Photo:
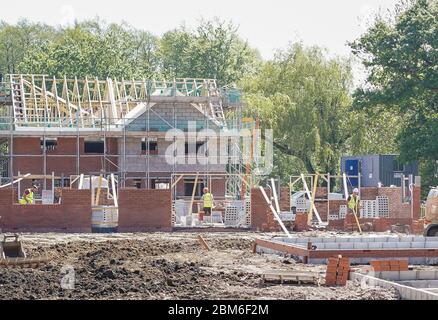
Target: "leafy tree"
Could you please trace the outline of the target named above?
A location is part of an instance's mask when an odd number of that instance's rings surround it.
[[[125,24],[121,25],[113,24],[106,26],[97,21],[88,21],[70,28],[64,29],[56,40],[46,43],[42,46],[33,46],[29,49],[20,65],[20,71],[30,73],[43,73],[60,77],[66,75],[70,77],[74,76],[81,77],[89,76],[127,78],[151,77],[158,70],[158,61],[156,55],[157,39],[149,33],[133,29]]]
[[[231,84],[254,72],[260,59],[257,51],[251,48],[248,43],[239,38],[237,27],[230,22],[225,22],[218,19],[210,21],[201,21],[198,27],[193,32],[183,26],[177,29],[170,31],[163,35],[160,45],[160,51],[163,64],[163,73],[172,77],[186,77],[209,78],[217,79],[219,85]]]
[[[264,128],[272,128],[274,132],[274,145],[276,149],[289,157],[278,157],[274,160],[291,161],[296,163],[297,158],[303,164],[294,166],[282,164],[287,170],[282,175],[290,174],[305,168],[310,174],[316,171],[333,174],[338,172],[340,156],[345,149],[346,142],[351,136],[355,129],[351,125],[353,115],[349,110],[351,104],[349,92],[352,79],[349,62],[337,59],[329,59],[325,57],[323,51],[317,47],[306,48],[299,44],[294,44],[289,49],[279,52],[274,60],[266,63],[256,75],[245,80],[244,85],[248,110],[249,115],[259,117]]]
[[[403,126],[397,137],[402,160],[406,161],[418,159],[438,159],[437,135],[438,127],[438,1],[414,0],[405,3],[400,3],[392,19],[378,17],[369,30],[351,45],[354,54],[361,58],[369,73],[366,85],[358,89],[354,96],[357,108],[367,109],[385,106],[388,111],[395,115],[401,114],[404,118]]]
[[[354,109],[350,111],[354,114],[351,125],[355,129],[352,133],[351,138],[347,140],[347,149],[351,155],[370,154],[393,154],[398,152],[397,134],[401,131],[404,121],[403,116],[387,110],[383,107],[372,110],[356,110]]]
[[[0,74],[4,74],[9,73],[13,74],[18,72],[18,66],[23,59],[29,47],[34,46],[40,46],[45,42],[54,38],[56,35],[54,28],[43,24],[36,23],[32,23],[26,20],[21,20],[15,25],[11,25],[4,22],[0,22]]]

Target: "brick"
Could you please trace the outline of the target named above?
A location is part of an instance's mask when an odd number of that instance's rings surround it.
[[[34,205],[21,205],[17,203],[16,196],[16,190],[10,188],[8,189],[0,189],[0,202],[3,202],[0,223],[0,228],[7,232],[54,232],[58,231],[67,232],[91,232],[91,195],[88,190],[60,189],[61,197],[61,204],[45,205],[36,204]]]
[[[135,232],[158,231],[170,231],[172,227],[171,212],[172,208],[171,199],[171,190],[142,189],[119,189],[119,226],[118,230],[121,232]]]

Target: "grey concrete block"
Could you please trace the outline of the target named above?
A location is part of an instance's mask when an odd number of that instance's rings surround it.
[[[419,270],[418,272],[417,279],[420,280],[434,280],[438,279],[437,274],[438,273],[434,270]]]
[[[312,243],[312,246],[316,246],[317,249],[325,249],[325,244],[321,242],[317,242],[319,243]]]
[[[428,240],[425,244],[425,247],[428,248],[437,248],[438,250],[438,242],[428,242]]]
[[[398,244],[397,242],[385,242],[387,243],[383,243],[383,248],[392,248],[396,249]]]
[[[417,278],[417,272],[415,271],[400,271],[399,276],[400,276],[399,280],[402,281],[409,280],[413,280]]]
[[[353,246],[354,249],[367,249],[369,244],[370,243],[354,243]]]
[[[380,277],[382,279],[392,281],[396,281],[400,280],[400,276],[399,271],[382,271]]]
[[[339,249],[339,243],[326,243],[324,244],[326,249]]]
[[[409,260],[409,264],[415,265],[426,264],[426,258],[424,257],[410,257]]]
[[[368,243],[369,250],[370,249],[381,249],[383,247],[383,243],[379,242],[376,242],[372,243]]]
[[[423,248],[425,247],[425,243],[423,242],[412,242],[410,244],[412,249],[413,248]]]
[[[343,243],[339,243],[339,248],[342,249],[352,249],[353,245],[352,243],[345,242]]]

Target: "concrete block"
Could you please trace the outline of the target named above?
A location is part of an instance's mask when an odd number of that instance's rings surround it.
[[[353,246],[354,249],[368,249],[368,247],[369,243],[357,242],[359,243],[354,243]]]
[[[411,242],[400,242],[398,243],[397,244],[397,248],[411,248]]]
[[[336,239],[335,237],[335,242],[342,243],[348,242],[349,238],[343,237],[337,237]]]
[[[379,242],[376,242],[372,243],[368,243],[368,248],[371,249],[379,249],[383,248],[383,243]]]
[[[415,265],[426,264],[426,258],[424,257],[410,257],[409,260],[409,264]]]
[[[321,243],[323,242],[323,238],[319,237],[313,237],[309,238],[309,241],[313,243]]]
[[[425,247],[428,248],[437,248],[438,250],[438,242],[428,242],[428,240],[425,244]]]
[[[400,237],[400,242],[412,242],[414,240],[414,236],[402,236],[404,237]]]
[[[386,248],[392,248],[396,249],[398,244],[397,242],[386,242],[388,243],[383,243],[383,246],[381,247]]]
[[[323,238],[323,242],[326,243],[334,243],[336,242],[336,238],[332,237],[327,237],[329,238]]]
[[[438,258],[434,257],[427,257],[426,260],[426,264],[431,265],[438,265]]]
[[[416,242],[425,242],[425,237],[421,236],[414,236],[413,241]]]
[[[339,249],[339,243],[326,243],[324,244],[326,249]]]
[[[396,281],[400,280],[400,276],[399,271],[382,271],[380,277],[382,279],[392,281]]]
[[[353,244],[351,243],[346,242],[342,243],[339,243],[339,248],[342,249],[351,249],[353,248]]]
[[[308,263],[313,264],[327,264],[326,259],[322,259],[312,258],[310,259],[309,259]]]
[[[438,237],[427,237],[425,238],[426,242],[438,242]]]
[[[417,278],[417,272],[415,271],[400,271],[399,273],[400,277],[399,279],[400,281],[413,280]]]
[[[325,245],[327,245],[321,242],[317,242],[319,243],[312,243],[312,246],[316,246],[317,249],[325,249]]]
[[[419,270],[418,272],[417,279],[420,280],[434,280],[438,279],[437,274],[435,270]]]
[[[425,247],[425,243],[423,242],[412,242],[410,244],[412,249],[413,248],[423,248]]]

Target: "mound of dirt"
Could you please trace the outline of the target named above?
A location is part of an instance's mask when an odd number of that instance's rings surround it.
[[[118,238],[105,235],[93,235],[89,237],[76,238],[68,235],[24,235],[28,256],[46,255],[52,259],[49,263],[37,269],[0,269],[0,300],[5,299],[398,299],[397,293],[391,290],[375,288],[364,289],[357,283],[349,281],[346,287],[331,288],[313,285],[300,286],[288,285],[267,285],[261,283],[262,273],[274,270],[309,271],[324,274],[325,266],[304,265],[283,257],[251,254],[251,242],[259,235],[246,233],[210,234],[203,235],[213,250],[204,252],[197,241],[196,234],[160,233],[152,234],[130,234]]]

